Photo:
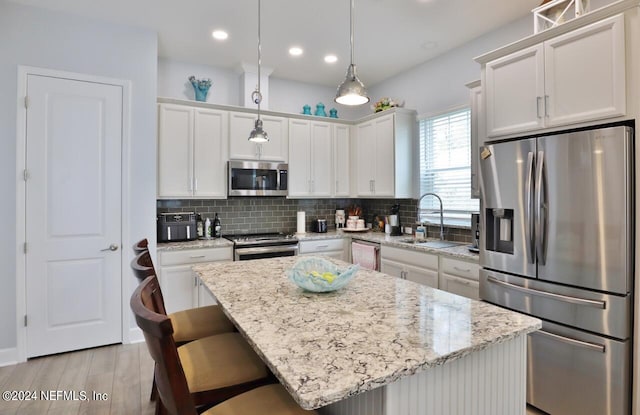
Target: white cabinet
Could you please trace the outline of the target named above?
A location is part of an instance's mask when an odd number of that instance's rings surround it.
[[[226,163],[228,156],[227,142],[228,130],[228,112],[224,111],[169,104],[159,104],[158,155],[158,198],[226,198]]]
[[[343,261],[348,262],[349,258],[348,257],[346,246],[348,246],[347,240],[340,238],[333,239],[325,239],[305,241],[299,241],[299,255],[317,255],[326,256],[342,260]]]
[[[438,288],[438,256],[433,254],[382,245],[381,250],[381,272],[435,288]]]
[[[625,115],[626,109],[625,80],[625,47],[624,16],[620,14],[572,31],[486,63],[484,70],[487,136],[492,137]]]
[[[288,197],[331,197],[332,193],[333,174],[332,125],[326,122],[295,119],[289,119],[289,152],[290,156],[288,181]]]
[[[288,118],[261,114],[261,118],[263,122],[263,127],[269,138],[269,142],[258,144],[248,140],[250,132],[254,129],[257,116],[255,113],[235,112],[231,112],[229,124],[229,159],[245,160],[288,161]]]
[[[440,268],[440,272],[439,289],[469,298],[479,300],[479,265],[476,263],[460,260],[445,257],[441,257]]]
[[[350,183],[350,172],[351,166],[350,159],[351,137],[351,127],[348,125],[333,124],[333,170],[335,183],[333,191],[333,195],[337,197],[349,197],[351,188]]]
[[[471,198],[480,199],[479,168],[479,150],[484,143],[485,135],[485,131],[484,124],[485,120],[482,103],[482,89],[480,81],[467,84],[470,95],[471,121],[471,141],[470,145],[471,177]]]
[[[170,313],[187,309],[211,304],[215,304],[215,300],[206,287],[200,284],[199,280],[191,268],[193,264],[218,261],[229,261],[233,260],[232,247],[221,247],[219,248],[209,248],[158,252],[159,264],[158,275],[164,298],[166,310]]]
[[[354,158],[356,163],[356,192],[358,197],[384,197],[407,198],[414,197],[413,186],[414,159],[416,142],[415,131],[415,112],[395,110],[393,113],[375,117],[356,126],[356,153]]]

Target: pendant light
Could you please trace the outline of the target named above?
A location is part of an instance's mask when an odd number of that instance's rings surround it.
[[[335,102],[340,104],[353,106],[365,104],[370,101],[366,89],[357,76],[356,71],[356,67],[354,63],[354,20],[353,16],[354,6],[354,0],[351,0],[350,17],[350,35],[351,57],[350,64],[347,70],[346,77],[342,84],[338,87]]]
[[[257,104],[258,108],[257,117],[254,128],[250,134],[248,140],[257,143],[261,143],[268,142],[269,140],[267,132],[263,130],[263,123],[260,117],[260,104],[262,100],[262,95],[260,91],[261,81],[261,9],[261,0],[258,0],[258,81],[256,90],[254,90],[251,96],[253,102]]]

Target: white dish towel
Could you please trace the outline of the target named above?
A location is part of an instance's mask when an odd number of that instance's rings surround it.
[[[372,245],[365,244],[361,244],[356,242],[352,242],[352,261],[354,264],[358,264],[362,267],[371,270],[378,271],[377,263],[378,263],[377,259],[378,251],[376,247]]]

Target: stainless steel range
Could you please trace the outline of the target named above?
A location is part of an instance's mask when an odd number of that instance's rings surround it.
[[[234,260],[237,261],[288,256],[294,256],[298,254],[299,247],[297,238],[293,235],[281,233],[258,233],[254,234],[249,234],[229,235],[224,237],[234,243]]]

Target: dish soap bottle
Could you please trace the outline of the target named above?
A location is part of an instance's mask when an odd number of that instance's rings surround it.
[[[204,229],[205,231],[205,238],[211,238],[212,234],[212,230],[211,223],[210,219],[207,217],[205,221]]]
[[[215,217],[213,223],[213,236],[217,238],[220,238],[221,236],[221,223],[217,213],[215,213]]]

